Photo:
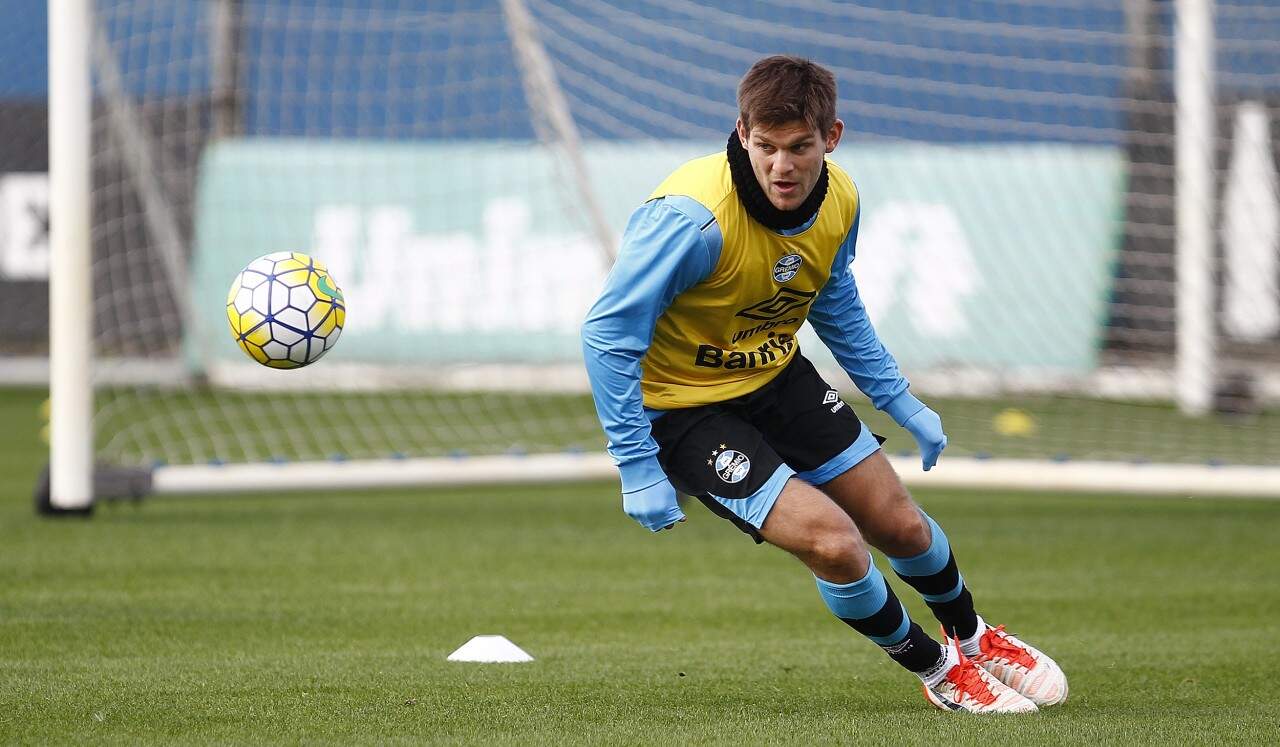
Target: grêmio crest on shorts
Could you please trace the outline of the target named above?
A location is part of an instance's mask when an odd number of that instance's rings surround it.
[[[656,323],[653,338],[643,364],[642,388],[645,406],[658,409],[678,409],[727,400],[754,391],[771,381],[797,353],[796,334],[806,318],[811,304],[829,279],[832,263],[857,214],[858,194],[849,176],[838,166],[828,160],[829,187],[814,224],[792,237],[775,233],[751,218],[736,193],[725,153],[692,160],[674,171],[648,199],[674,195],[691,197],[709,210],[718,223],[723,241],[718,263],[706,279],[677,296]]]

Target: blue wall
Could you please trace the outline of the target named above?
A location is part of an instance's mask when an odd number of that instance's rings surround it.
[[[11,98],[44,98],[47,94],[48,77],[47,72],[47,3],[43,0],[0,0],[0,97]]]

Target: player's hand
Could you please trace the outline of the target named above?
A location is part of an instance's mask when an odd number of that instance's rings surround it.
[[[941,453],[948,443],[948,439],[943,430],[940,416],[930,408],[926,406],[903,422],[903,427],[910,432],[918,444],[921,454],[924,471],[929,471],[936,463]]]
[[[652,532],[656,532],[673,527],[676,523],[685,521],[685,516],[678,503],[675,488],[665,479],[646,488],[623,494],[623,508],[626,513]]]

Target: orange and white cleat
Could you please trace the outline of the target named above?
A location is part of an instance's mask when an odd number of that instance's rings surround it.
[[[1003,625],[992,627],[982,622],[985,629],[979,640],[980,653],[970,657],[978,666],[1007,686],[1041,707],[1057,705],[1065,701],[1068,695],[1068,684],[1064,673],[1052,659],[1040,651],[1006,632]]]
[[[1014,713],[1034,713],[1039,709],[1033,702],[1005,685],[949,644],[958,657],[958,661],[950,667],[943,679],[933,686],[924,685],[924,694],[931,704],[942,710],[975,713],[1009,714]]]

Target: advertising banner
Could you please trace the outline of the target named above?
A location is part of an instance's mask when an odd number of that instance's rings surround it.
[[[349,301],[348,322],[335,358],[376,363],[569,362],[580,359],[578,332],[586,310],[599,292],[609,266],[591,231],[573,180],[544,147],[520,141],[387,143],[255,139],[220,143],[207,151],[200,170],[193,279],[197,328],[189,343],[196,360],[240,357],[223,320],[226,288],[251,258],[276,251],[303,251],[327,263]],[[882,337],[907,370],[946,365],[1085,371],[1094,365],[1119,229],[1123,180],[1122,152],[1114,148],[1042,144],[949,145],[844,143],[833,156],[859,184],[863,213],[854,270],[864,301]],[[723,147],[713,142],[650,143],[587,143],[584,153],[594,188],[609,223],[620,237],[630,213],[663,177],[683,161]],[[822,360],[825,352],[812,337],[800,341],[807,355]]]

